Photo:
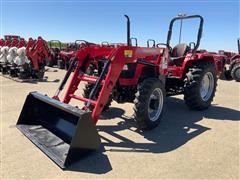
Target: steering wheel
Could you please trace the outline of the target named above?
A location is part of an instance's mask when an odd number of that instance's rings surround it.
[[[162,45],[166,46],[169,50],[171,52],[172,51],[172,47],[171,46],[164,43],[158,43],[156,46],[158,47]]]

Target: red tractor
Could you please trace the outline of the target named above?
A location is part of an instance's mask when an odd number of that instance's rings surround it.
[[[62,49],[62,43],[58,40],[51,40],[49,43],[50,55],[50,59],[46,59],[46,65],[50,67],[52,67],[56,65],[57,65],[58,61],[60,57],[60,55],[59,55]]]
[[[162,118],[166,95],[184,94],[184,99],[187,106],[191,109],[200,110],[208,108],[213,100],[216,89],[218,70],[215,63],[217,59],[224,58],[207,52],[202,53],[197,50],[199,46],[203,28],[203,18],[199,15],[175,17],[170,23],[167,40],[166,44],[159,44],[156,46],[141,47],[132,44],[130,36],[130,19],[125,15],[127,19],[127,44],[111,46],[95,45],[87,45],[78,50],[75,57],[72,61],[64,78],[53,98],[33,92],[28,95],[17,123],[17,128],[57,164],[62,168],[67,167],[75,161],[82,152],[98,149],[101,142],[95,124],[98,122],[100,114],[107,109],[113,99],[119,103],[130,102],[134,103],[135,120],[141,130],[148,130],[157,126],[160,122]],[[170,47],[173,23],[178,20],[191,19],[189,18],[200,19],[200,23],[196,45],[192,48],[187,44],[180,43],[173,48]],[[61,102],[59,96],[72,72],[73,71],[69,85],[66,90],[64,98]],[[69,105],[72,98],[83,102],[83,106],[80,108]],[[86,83],[83,96],[77,94],[77,90],[81,81]],[[167,47],[157,47],[163,45]]]
[[[233,79],[238,82],[240,82],[240,37],[237,41],[238,50],[238,54],[234,53],[230,53],[225,51],[222,51],[218,52],[220,53],[227,56],[228,61],[226,61],[225,74],[226,79],[230,79],[229,80]]]
[[[45,59],[49,59],[50,57],[49,48],[48,50],[47,42],[40,37],[39,36],[37,40],[35,43],[33,42],[30,43],[29,47],[26,48],[26,55],[30,61],[30,63],[31,61],[29,70],[30,72],[30,76],[35,79],[41,79],[44,77],[45,69]],[[35,44],[32,44],[33,43]]]
[[[74,57],[75,57],[76,54],[78,50],[79,49],[86,45],[95,45],[95,44],[88,42],[84,40],[76,40],[74,44],[72,43],[68,44],[67,49],[65,50],[60,51],[59,55],[58,66],[59,69],[65,69],[67,70],[70,64],[70,60]]]
[[[59,55],[59,59],[57,63],[58,64],[58,68],[61,69],[68,69],[70,63],[70,59],[73,57],[75,57],[77,49],[77,47],[75,45],[71,44],[69,45],[68,46],[66,50],[64,50],[60,51]]]

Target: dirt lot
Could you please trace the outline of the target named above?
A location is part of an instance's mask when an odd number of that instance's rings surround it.
[[[186,178],[208,178],[217,179],[222,178],[239,179],[239,136],[239,123],[240,119],[239,104],[239,83],[232,81],[218,81],[217,93],[211,108],[201,112],[189,111],[182,100],[182,96],[167,98],[165,112],[163,120],[160,126],[153,130],[145,133],[138,132],[135,123],[132,119],[132,104],[118,104],[114,102],[109,112],[103,115],[98,124],[101,136],[112,141],[108,142],[102,139],[103,145],[99,151],[84,158],[67,170],[63,171],[27,139],[15,126],[26,96],[31,91],[38,91],[52,96],[59,84],[58,80],[63,78],[64,71],[53,72],[51,68],[45,75],[49,77],[46,82],[19,83],[12,80],[0,77],[1,103],[1,172],[2,179],[8,179],[13,178],[17,179],[24,178],[30,179],[43,178],[59,178],[63,179],[80,178],[109,178],[114,179],[119,178],[163,178],[161,179],[169,178],[173,179]],[[78,102],[72,102],[74,105]]]

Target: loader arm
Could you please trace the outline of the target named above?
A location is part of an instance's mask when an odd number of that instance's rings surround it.
[[[122,71],[124,65],[128,63],[136,63],[138,59],[144,58],[150,56],[154,56],[158,55],[160,57],[161,53],[162,53],[162,49],[158,48],[147,48],[128,46],[120,46],[115,48],[109,47],[101,47],[98,46],[94,47],[89,47],[79,50],[76,56],[78,61],[68,88],[66,92],[65,96],[63,100],[64,103],[69,103],[72,98],[82,101],[86,103],[83,109],[87,109],[89,104],[94,106],[92,113],[92,118],[95,123],[97,123],[99,117],[102,111],[104,106],[107,102],[111,92],[115,85]],[[80,81],[85,81],[90,83],[94,83],[97,89],[101,84],[101,89],[97,100],[88,99],[83,97],[78,96],[74,94],[78,88]],[[97,60],[105,61],[105,70],[103,67],[102,73],[99,77],[95,76],[92,76],[85,74],[86,69],[92,59]],[[158,63],[159,58],[157,58],[156,63]],[[58,96],[53,98],[58,99]]]
[[[71,80],[68,88],[64,97],[63,102],[65,103],[69,103],[71,99],[70,95],[73,95],[74,93],[78,88],[77,88],[81,80],[81,78],[83,74],[83,65],[90,63],[90,55],[91,53],[91,57],[103,57],[107,54],[109,54],[115,49],[111,48],[100,48],[102,49],[96,48],[91,48],[87,47],[87,48],[80,49],[77,53],[76,56],[78,60],[76,67],[74,71],[73,76]]]

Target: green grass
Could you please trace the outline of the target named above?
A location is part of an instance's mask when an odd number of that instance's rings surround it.
[[[60,48],[59,45],[60,44],[56,42],[52,42],[51,45],[52,48]],[[66,49],[67,47],[67,43],[61,43],[61,47],[62,49]],[[50,47],[50,41],[47,42],[49,47]]]

